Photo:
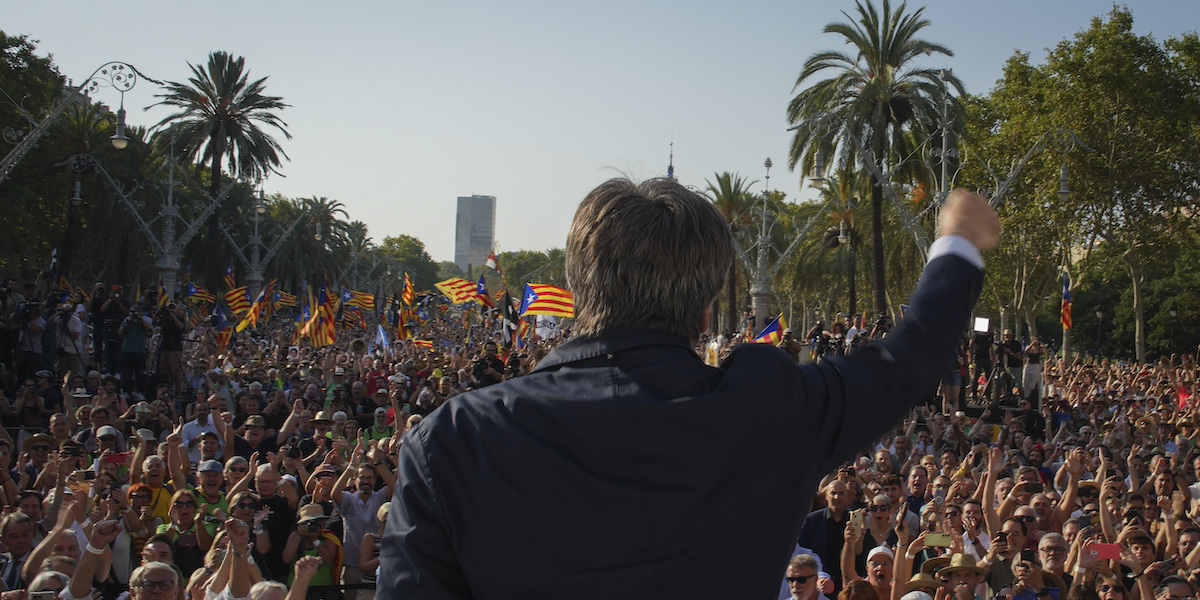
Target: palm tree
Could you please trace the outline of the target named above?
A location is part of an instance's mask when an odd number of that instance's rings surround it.
[[[735,238],[744,230],[753,224],[752,208],[757,200],[747,191],[756,181],[748,182],[738,174],[725,172],[716,174],[716,182],[706,181],[707,187],[706,192],[713,204],[729,224]],[[734,258],[727,280],[728,292],[728,327],[726,331],[733,332],[739,329],[737,293],[737,257]]]
[[[220,193],[222,164],[226,164],[231,174],[251,178],[260,178],[275,170],[287,156],[276,139],[267,133],[266,128],[274,128],[290,140],[286,125],[276,113],[289,106],[279,97],[264,94],[266,78],[250,81],[244,58],[219,51],[210,53],[206,67],[189,64],[192,74],[187,83],[167,82],[165,93],[156,95],[161,100],[154,105],[165,105],[180,109],[159,122],[157,128],[171,123],[175,127],[180,150],[186,155],[209,163],[211,177],[209,195],[214,198]],[[220,243],[218,225],[221,211],[219,207],[210,217],[207,244],[209,257],[215,257]],[[205,283],[212,287],[221,276],[219,260],[210,260]]]
[[[806,173],[812,169],[818,155],[834,158],[836,173],[850,172],[859,161],[872,161],[882,171],[899,168],[894,177],[917,177],[914,164],[898,164],[895,157],[907,157],[935,130],[947,85],[962,93],[962,83],[950,73],[912,65],[922,55],[954,55],[949,49],[916,36],[931,23],[922,17],[923,8],[909,13],[904,1],[893,11],[890,0],[882,0],[882,12],[869,2],[857,1],[857,20],[843,12],[850,22],[830,23],[823,31],[841,35],[854,51],[823,51],[808,57],[793,89],[798,89],[819,73],[830,72],[834,74],[803,89],[789,103],[788,116],[795,129],[788,166],[800,164]],[[871,189],[874,308],[877,313],[887,312],[883,227],[883,183],[872,173]],[[825,120],[828,116],[840,125],[831,129]]]

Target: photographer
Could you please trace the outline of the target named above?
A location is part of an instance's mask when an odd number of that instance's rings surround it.
[[[776,346],[783,349],[794,362],[799,362],[800,353],[803,349],[803,345],[795,338],[791,329],[785,329],[783,333],[783,337]]]
[[[320,504],[312,503],[300,508],[295,532],[290,535],[282,552],[282,559],[285,564],[291,565],[304,556],[314,556],[319,558],[321,563],[310,583],[314,587],[337,586],[341,579],[344,553],[340,539],[326,528],[328,518]],[[294,574],[288,578],[289,586],[294,579]]]
[[[20,303],[13,317],[15,321],[20,324],[19,329],[20,334],[19,347],[21,358],[19,373],[19,377],[29,377],[35,372],[42,369],[43,335],[48,323],[43,316],[37,302],[33,300],[27,300]]]
[[[18,281],[14,278],[8,278],[4,287],[0,289],[0,363],[14,371],[20,362],[19,349],[19,337],[22,322],[15,318],[19,306],[25,302],[25,298],[18,292]]]
[[[130,302],[122,297],[122,287],[118,285],[113,285],[110,292],[100,304],[99,309],[91,311],[95,318],[95,323],[99,324],[94,337],[98,340],[94,350],[96,357],[97,368],[103,372],[112,373],[119,372],[120,365],[118,358],[120,345],[117,336],[117,329],[129,312]],[[97,283],[98,290],[103,291],[103,283]]]
[[[998,349],[998,354],[1001,358],[1008,380],[1001,379],[1004,383],[1003,394],[1007,397],[1014,386],[1019,385],[1022,377],[1024,357],[1021,343],[1015,337],[1012,329],[1004,329],[1003,334],[1003,340]]]
[[[121,381],[125,393],[144,392],[147,344],[147,340],[153,328],[152,320],[144,314],[144,310],[142,304],[135,304],[130,310],[128,316],[122,321],[117,330],[118,335],[121,336]]]
[[[476,388],[484,387],[496,384],[503,380],[504,363],[497,357],[497,346],[495,342],[489,341],[484,344],[484,350],[481,356],[473,362],[472,374],[476,381]]]
[[[884,338],[891,332],[893,325],[891,318],[885,314],[880,314],[875,322],[874,327],[870,335],[870,340],[879,340]]]
[[[84,375],[84,367],[82,359],[84,346],[83,324],[80,318],[75,315],[71,304],[62,304],[57,307],[53,316],[57,332],[57,371],[61,374],[73,373],[80,376]]]
[[[174,302],[156,312],[155,323],[161,327],[161,342],[159,347],[158,366],[158,374],[164,378],[173,395],[177,396],[185,391],[183,377],[183,370],[181,361],[183,337],[190,329],[190,324],[185,307]]]

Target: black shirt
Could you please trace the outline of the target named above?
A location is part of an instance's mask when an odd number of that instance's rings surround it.
[[[167,352],[175,352],[182,351],[182,338],[184,331],[182,328],[176,326],[175,319],[171,316],[167,316],[160,321],[162,335],[160,347],[160,351]]]
[[[264,432],[263,437],[257,447],[251,446],[241,435],[234,435],[234,454],[243,458],[249,460],[253,453],[258,452],[260,457],[265,457],[268,452],[276,452],[278,448],[275,442],[275,436],[268,433],[270,432]]]
[[[1005,340],[1002,344],[1004,363],[1006,367],[1011,368],[1021,367],[1023,364],[1023,355],[1021,343],[1015,340]],[[1015,353],[1015,356],[1009,354],[1009,352]]]
[[[476,381],[476,387],[483,387],[493,385],[499,383],[500,379],[491,375],[487,370],[489,367],[499,373],[503,373],[504,369],[504,363],[497,357],[493,355],[482,357],[476,360],[473,366],[472,374]]]
[[[269,514],[263,525],[270,539],[272,551],[265,557],[264,576],[275,581],[286,582],[292,566],[282,561],[282,551],[286,544],[291,533],[295,530],[296,522],[296,512],[291,507],[286,498],[277,495],[272,498],[262,500],[262,504],[269,509]]]

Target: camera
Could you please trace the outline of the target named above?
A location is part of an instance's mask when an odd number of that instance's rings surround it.
[[[25,322],[33,319],[39,313],[39,302],[24,301],[17,304],[16,310],[14,314],[14,320],[21,322]]]
[[[324,528],[322,521],[311,521],[304,524],[303,527],[306,532],[313,534],[317,534],[321,532]]]

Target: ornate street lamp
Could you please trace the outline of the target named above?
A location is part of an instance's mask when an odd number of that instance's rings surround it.
[[[69,106],[86,93],[94,93],[101,87],[111,87],[121,92],[121,102],[117,117],[116,134],[110,137],[111,142],[116,149],[124,149],[129,142],[125,134],[125,112],[123,104],[124,94],[135,86],[140,76],[159,85],[163,83],[145,76],[132,65],[124,62],[114,61],[105,64],[98,68],[60,102],[52,108],[49,114],[20,141],[16,145],[0,162],[0,182],[6,181],[15,165],[29,152]]]

